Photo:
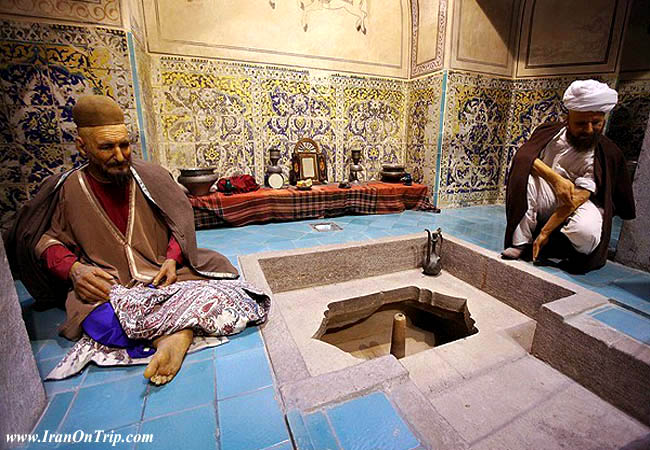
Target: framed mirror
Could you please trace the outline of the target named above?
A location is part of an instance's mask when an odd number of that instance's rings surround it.
[[[319,152],[317,143],[311,139],[304,138],[299,140],[296,144],[292,158],[290,174],[290,184],[294,185],[301,180],[311,179],[313,184],[321,184],[327,182],[327,175],[326,160],[323,154]]]

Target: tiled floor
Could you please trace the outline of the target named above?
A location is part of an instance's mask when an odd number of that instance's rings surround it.
[[[123,368],[89,368],[79,375],[63,381],[45,383],[50,403],[35,431],[115,430],[124,436],[129,433],[154,433],[155,444],[122,444],[112,448],[290,449],[291,445],[266,352],[258,328],[252,328],[232,338],[230,342],[214,349],[207,349],[188,356],[178,377],[166,387],[155,387],[144,382],[142,366]],[[322,222],[317,220],[202,231],[198,233],[198,245],[222,252],[237,265],[237,255],[272,250],[281,250],[372,239],[420,232],[441,227],[444,232],[494,251],[501,251],[505,224],[505,215],[503,206],[483,206],[444,211],[440,214],[410,211],[399,214],[375,216],[351,216],[329,219],[342,227],[342,231],[324,233],[313,230],[308,224]],[[650,343],[650,274],[609,262],[603,269],[584,275],[571,275],[552,267],[542,269],[613,298],[615,303],[591,313],[593,317],[643,342]],[[316,442],[334,442],[346,449],[354,447],[360,442],[368,444],[378,432],[376,419],[368,414],[361,425],[348,420],[370,404],[385,417],[391,418],[396,435],[391,448],[411,448],[419,445],[385,397],[377,393],[305,416],[296,411],[289,419],[293,431],[302,423],[304,432],[301,436]],[[61,310],[34,312],[26,305],[24,318],[32,340],[32,346],[42,377],[55,365],[71,344],[56,335],[56,327],[64,318]],[[19,287],[19,295],[28,306],[28,295]],[[617,237],[621,225],[617,222],[613,236]]]

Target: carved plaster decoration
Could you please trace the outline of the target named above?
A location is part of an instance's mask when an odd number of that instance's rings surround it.
[[[308,32],[308,18],[310,13],[322,10],[328,10],[332,11],[341,9],[357,18],[355,25],[356,30],[361,32],[365,35],[367,33],[366,22],[368,15],[368,9],[367,0],[297,0],[298,5],[303,12],[301,19],[301,25],[304,31]],[[275,10],[277,0],[269,0],[269,5]]]

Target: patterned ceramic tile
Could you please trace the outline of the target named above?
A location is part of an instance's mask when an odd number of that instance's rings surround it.
[[[58,65],[78,68],[89,67],[89,59],[88,50],[84,47],[67,44],[49,44],[44,46],[42,51],[44,52],[49,65]]]
[[[196,146],[193,144],[165,144],[165,157],[164,166],[171,170],[176,178],[179,174],[178,168],[186,168],[197,167],[196,154]]]
[[[196,143],[196,159],[199,166],[204,167],[215,167],[218,174],[222,177],[228,177],[237,174],[246,174],[253,175],[254,167],[254,143],[251,141],[243,142],[222,142]]]
[[[131,75],[131,71],[100,69],[90,69],[89,71],[95,93],[106,95],[112,97],[123,109],[135,109],[135,104]]]
[[[4,183],[19,184],[23,182],[23,179],[19,157],[19,150],[14,146],[2,145],[4,146],[0,146],[0,180]]]
[[[0,33],[0,84],[3,100],[0,110],[0,145],[13,141],[17,153],[5,155],[7,167],[6,178],[14,183],[18,176],[14,161],[17,156],[21,171],[19,184],[11,184],[11,191],[0,204],[3,221],[0,226],[5,226],[9,206],[16,208],[37,190],[45,176],[82,163],[73,143],[77,132],[71,117],[72,108],[79,96],[95,93],[105,93],[114,97],[124,107],[131,134],[137,133],[138,125],[135,119],[135,108],[125,32],[100,28],[9,21],[2,21]],[[57,9],[72,2],[57,2]],[[76,1],[77,5],[83,3],[83,8],[88,7],[88,2]],[[31,2],[21,2],[23,8]],[[39,3],[46,6],[48,0]],[[54,15],[60,10],[52,9]]]
[[[11,14],[19,14],[23,16],[54,18],[82,22],[99,23],[121,26],[120,4],[119,0],[44,0],[34,1],[12,0],[5,0],[0,3],[0,12]]]
[[[0,42],[0,64],[10,63],[13,64],[46,64],[47,62],[46,55],[41,46],[30,43],[10,41]]]
[[[5,109],[5,105],[0,105],[0,145],[4,144],[8,144],[13,142],[13,136],[12,129],[9,124],[8,115]]]
[[[0,23],[0,39],[5,40],[32,42],[41,42],[44,40],[42,27],[39,23],[11,21],[7,20],[2,20]],[[3,8],[5,3],[1,3]]]
[[[641,149],[647,123],[650,116],[650,80],[632,80],[630,81],[621,81],[618,86],[619,102],[612,112],[607,134],[623,151],[628,160],[637,160]]]
[[[405,109],[405,94],[400,90],[383,90],[372,88],[349,87],[344,89],[345,126],[344,145],[346,149],[361,149],[366,179],[378,179],[382,163],[392,163],[403,161],[404,123],[402,119]],[[348,154],[345,163],[350,163]]]
[[[88,27],[75,26],[56,24],[49,25],[44,25],[42,32],[42,41],[48,43],[69,45],[86,47],[93,44],[92,33],[92,29]]]
[[[55,101],[58,106],[67,110],[64,115],[71,117],[71,110],[76,102],[76,99],[84,95],[99,93],[96,87],[98,83],[91,79],[90,69],[86,68],[79,68],[54,65],[48,66],[48,77]]]
[[[196,133],[195,134],[194,118],[190,115],[165,115],[161,117],[162,132],[164,141],[173,142],[194,142]]]
[[[86,158],[80,154],[76,148],[76,144],[63,144],[64,158],[64,165],[66,169],[74,168],[78,167],[86,162]]]
[[[52,107],[27,106],[19,109],[10,117],[10,125],[13,129],[15,141],[22,143],[41,143],[48,144],[61,142],[61,131],[58,124],[57,113],[57,109]]]
[[[7,184],[3,183],[0,187],[0,228],[2,231],[6,230],[18,210],[27,200],[27,196],[24,184]]]
[[[282,80],[269,79],[262,81],[262,86],[265,92],[263,104],[263,114],[270,116],[276,116],[285,117],[298,115],[303,116],[310,115],[310,85],[306,82],[294,82]]]
[[[493,201],[497,199],[501,190],[501,180],[503,157],[507,135],[507,129],[504,125],[510,108],[512,81],[496,78],[451,72],[448,81],[448,98],[441,164],[440,193],[440,203],[446,206],[477,204]]]
[[[237,115],[216,115],[199,113],[194,116],[195,120],[198,141],[215,141],[254,140],[252,125],[244,117]]]
[[[50,106],[54,104],[54,98],[47,79],[47,69],[43,66],[28,64],[8,64],[0,67],[0,84],[2,88],[4,101],[12,110],[16,107],[33,106]]]
[[[64,157],[64,148],[60,145],[54,145],[24,144],[19,147],[20,156],[19,154],[23,180],[30,184],[40,184],[44,179],[53,174],[65,170]]]

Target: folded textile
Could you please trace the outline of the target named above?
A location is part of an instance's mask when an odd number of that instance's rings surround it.
[[[252,176],[248,175],[237,175],[229,178],[222,178],[217,183],[217,191],[224,193],[242,193],[255,191],[259,189],[260,187]]]
[[[110,303],[126,336],[130,339],[151,341],[163,335],[169,335],[181,330],[191,328],[194,332],[194,339],[189,352],[227,342],[225,336],[239,333],[250,324],[260,324],[266,320],[270,307],[270,298],[261,291],[241,280],[192,280],[175,283],[167,287],[156,289],[140,286],[129,289],[118,285],[112,287],[110,294]],[[127,365],[148,363],[152,357],[132,358],[125,348],[108,347],[84,335],[47,376],[46,380],[66,378],[79,372],[91,361],[99,365]]]

